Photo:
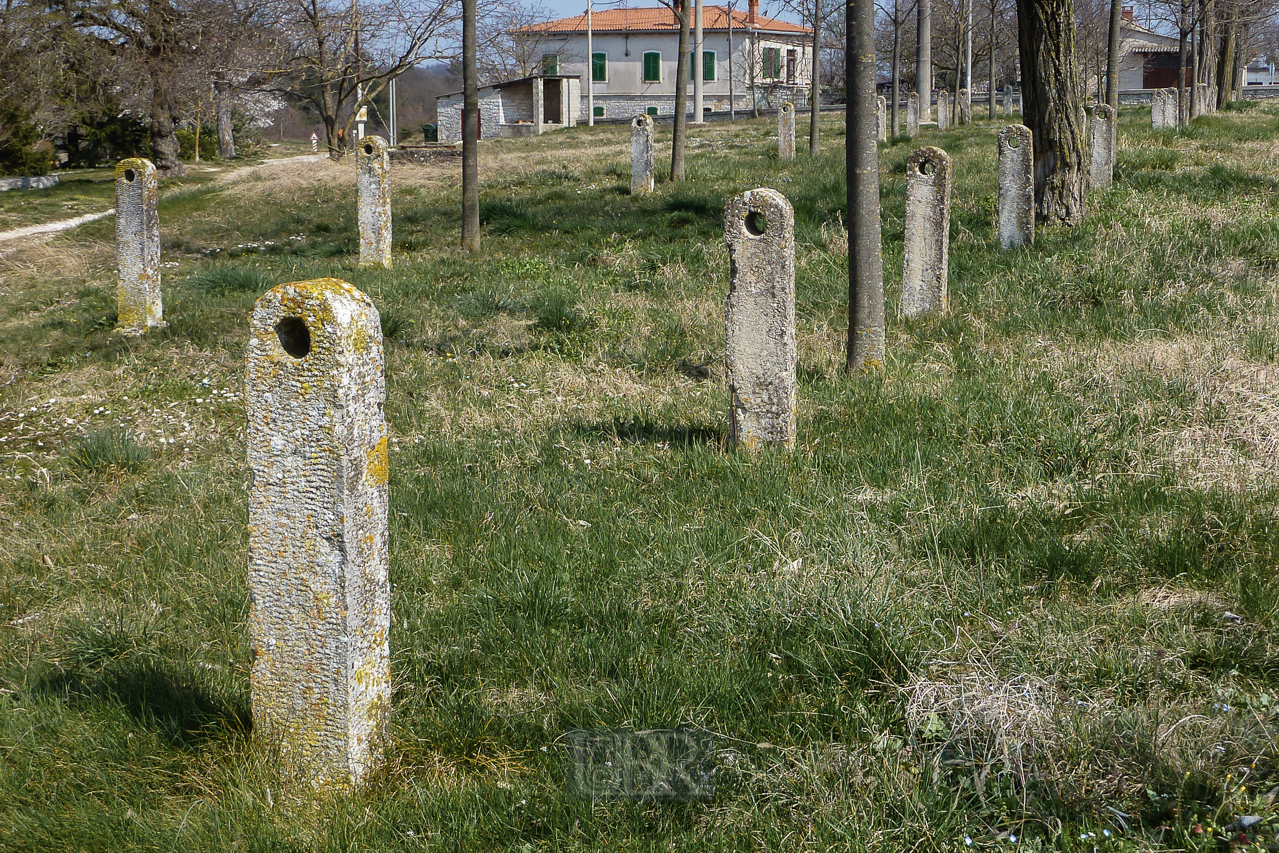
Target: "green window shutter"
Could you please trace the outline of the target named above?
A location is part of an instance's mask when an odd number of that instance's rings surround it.
[[[694,81],[694,72],[695,54],[692,52],[690,52],[689,57],[688,67],[689,71],[689,75],[688,79],[691,81]]]
[[[602,52],[597,52],[592,54],[592,74],[591,78],[593,82],[607,82],[607,61],[606,54]]]
[[[601,118],[605,116],[605,111],[603,106],[593,106],[593,115],[597,118]]]
[[[543,74],[550,76],[558,75],[558,58],[557,54],[552,53],[550,54],[544,54],[542,58]]]
[[[654,106],[650,106],[646,108],[646,114],[652,116],[658,115],[658,108]]]
[[[716,79],[716,54],[713,52],[703,51],[703,70],[702,79],[707,82],[714,82]]]
[[[661,56],[659,52],[646,52],[643,56],[643,78],[644,82],[660,82]]]
[[[764,48],[763,77],[770,79],[775,79],[780,76],[781,68],[781,53],[780,48]]]

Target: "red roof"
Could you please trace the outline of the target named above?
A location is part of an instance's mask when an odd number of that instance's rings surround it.
[[[594,32],[679,32],[679,20],[671,9],[664,6],[649,8],[612,9],[593,13],[591,27]],[[732,25],[734,29],[746,30],[749,26],[758,31],[801,34],[813,32],[810,28],[757,15],[753,23],[748,22],[748,13],[736,9],[732,14]],[[586,13],[576,16],[519,28],[512,32],[518,33],[571,34],[587,32]],[[727,31],[729,27],[728,8],[721,6],[703,6],[703,29],[707,31]]]

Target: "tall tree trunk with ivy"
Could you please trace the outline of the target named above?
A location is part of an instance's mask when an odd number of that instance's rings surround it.
[[[875,0],[846,0],[846,88],[848,100],[846,147],[848,249],[849,257],[849,325],[845,367],[847,372],[876,372],[882,370],[885,356],[885,331],[877,124],[876,61],[874,39]]]
[[[1086,179],[1085,119],[1076,57],[1073,0],[1018,0],[1019,48],[1022,75],[1024,122],[1033,132],[1036,217],[1038,221],[1077,225],[1084,220]]]

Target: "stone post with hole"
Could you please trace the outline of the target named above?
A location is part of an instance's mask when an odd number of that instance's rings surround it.
[[[654,188],[654,124],[651,117],[641,113],[633,118],[631,124],[631,191],[632,195],[651,193]]]
[[[158,187],[155,167],[150,161],[139,158],[121,160],[116,167],[116,224],[118,277],[117,292],[117,331],[126,335],[139,335],[150,329],[164,326],[161,289],[160,240],[157,205],[158,201]]]
[[[253,734],[276,747],[288,771],[317,785],[357,785],[378,762],[390,709],[389,634],[391,621],[387,531],[388,466],[383,351],[379,315],[370,298],[344,281],[322,279],[280,285],[258,299],[252,314],[246,364],[247,452],[251,478],[249,502],[249,626],[252,656],[250,679]]]
[[[911,317],[930,312],[943,312],[947,309],[948,237],[951,197],[951,157],[939,148],[928,146],[917,150],[907,159],[907,174],[904,253],[904,268],[901,309],[904,316]]]
[[[795,158],[795,109],[793,103],[787,102],[781,104],[778,110],[778,130],[779,158],[786,160]]]
[[[360,233],[360,247],[359,266],[363,268],[390,268],[392,231],[389,192],[389,158],[387,142],[379,136],[367,136],[359,142],[357,150],[358,196],[358,213]]]
[[[970,90],[961,88],[957,92],[956,100],[957,102],[957,124],[963,126],[972,124],[971,103]]]
[[[726,307],[727,368],[730,386],[730,428],[732,443],[754,450],[764,446],[791,447],[796,434],[797,348],[795,325],[795,257],[793,208],[785,197],[773,189],[755,189],[732,198],[725,209],[725,235],[730,257],[730,284]]]
[[[1015,123],[1001,130],[998,137],[998,169],[999,203],[998,234],[1001,248],[1006,249],[1027,245],[1033,242],[1034,230],[1034,213],[1033,135],[1029,128]]]
[[[878,141],[882,142],[887,141],[888,135],[887,120],[887,108],[886,99],[882,96],[877,96],[877,119]]]
[[[920,105],[919,93],[911,92],[907,94],[906,115],[906,135],[912,138],[917,137],[919,133],[919,125],[920,119],[919,115]]]
[[[938,92],[937,115],[937,122],[939,131],[945,131],[949,129],[950,111],[950,105],[949,94],[945,89]]]
[[[1099,104],[1093,108],[1090,126],[1091,133],[1090,148],[1090,166],[1089,183],[1093,189],[1105,189],[1112,184],[1115,153],[1114,149],[1116,136],[1114,111],[1109,104]]]

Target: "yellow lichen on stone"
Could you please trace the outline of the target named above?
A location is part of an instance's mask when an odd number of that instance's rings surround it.
[[[387,440],[384,435],[370,453],[366,465],[366,475],[370,484],[378,486],[387,484],[389,477],[389,465]]]

